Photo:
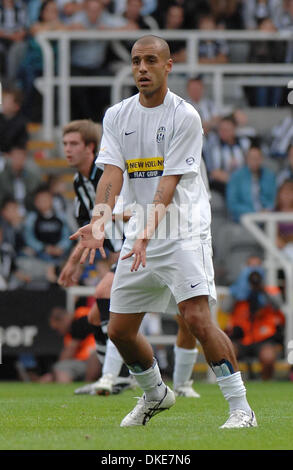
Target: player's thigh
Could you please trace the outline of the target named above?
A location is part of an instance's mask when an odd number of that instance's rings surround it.
[[[108,272],[103,278],[97,286],[95,292],[95,297],[98,298],[102,298],[106,299],[110,298],[110,295],[113,281],[114,277],[114,273],[112,272]]]
[[[130,340],[137,336],[139,329],[145,313],[130,314],[118,313],[110,312],[110,318],[108,326],[108,336],[113,340],[118,339],[124,341]]]

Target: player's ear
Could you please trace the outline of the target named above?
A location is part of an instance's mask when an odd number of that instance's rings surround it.
[[[173,63],[173,61],[170,57],[167,61],[166,68],[167,72],[170,73],[172,69]]]

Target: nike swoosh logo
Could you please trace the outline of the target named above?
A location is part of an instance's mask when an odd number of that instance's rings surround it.
[[[191,288],[195,288],[196,286],[200,284],[201,283],[198,283],[194,285],[191,284]]]
[[[132,134],[136,132],[137,131],[133,131],[131,132],[125,132],[125,134],[126,136]]]

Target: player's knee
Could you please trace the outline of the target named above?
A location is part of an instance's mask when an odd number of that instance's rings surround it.
[[[116,345],[118,344],[125,343],[131,340],[130,336],[130,332],[126,329],[127,330],[122,329],[116,325],[110,322],[108,325],[108,331],[107,329],[109,339]]]
[[[211,326],[209,315],[205,315],[200,309],[188,308],[188,307],[182,309],[181,313],[183,317],[185,322],[192,333],[200,342],[205,342],[209,334]]]

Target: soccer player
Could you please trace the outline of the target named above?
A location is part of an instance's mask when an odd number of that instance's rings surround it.
[[[92,209],[94,208],[96,187],[103,172],[102,168],[95,166],[95,155],[100,143],[100,127],[89,120],[76,120],[66,125],[63,130],[63,142],[64,150],[69,166],[77,170],[74,181],[75,201],[75,213],[77,222],[80,227],[90,222]],[[90,310],[88,317],[90,324],[96,327],[95,333],[97,354],[102,366],[102,375],[98,381],[82,386],[75,390],[75,394],[96,394],[107,395],[120,392],[132,386],[135,381],[129,379],[128,369],[123,368],[123,360],[116,347],[107,337],[107,325],[109,317],[110,292],[114,276],[114,269],[110,270],[103,278],[96,288],[95,295],[97,300]],[[191,376],[198,353],[195,340],[188,331],[182,319],[178,319],[179,327],[177,341],[174,351],[175,360],[173,378],[174,389],[177,395],[195,398],[200,397],[192,386]],[[79,257],[72,258],[79,245],[77,245],[63,268],[58,280],[59,285],[66,287],[77,284],[83,269]],[[110,251],[110,256],[114,263],[116,255],[121,247],[121,240],[107,239],[105,245]]]
[[[173,406],[175,402],[175,394],[163,381],[150,344],[138,331],[145,312],[150,311],[168,311],[176,306],[192,334],[200,341],[207,361],[214,371],[221,390],[229,405],[229,417],[222,427],[227,428],[251,427],[257,425],[255,416],[246,399],[246,389],[243,383],[231,342],[224,332],[212,321],[209,304],[216,301],[211,248],[209,199],[200,174],[200,166],[202,142],[202,128],[200,118],[194,108],[168,89],[167,80],[172,67],[168,44],[160,38],[153,36],[144,36],[135,42],[131,52],[133,76],[139,93],[111,107],[106,113],[103,124],[103,135],[98,161],[104,164],[105,168],[97,189],[95,211],[90,224],[78,230],[71,238],[80,240],[78,255],[83,263],[88,257],[92,263],[97,247],[103,255],[104,223],[114,206],[115,198],[121,191],[124,171],[128,172],[129,186],[136,209],[131,217],[112,286],[108,335],[117,347],[129,369],[144,392],[135,407],[121,422],[122,427],[145,425],[154,415]],[[159,238],[156,234],[169,215],[171,233],[165,239]],[[171,209],[180,219],[180,224],[174,230],[175,218],[171,218]]]
[[[75,215],[77,223],[81,227],[89,222],[94,205],[96,188],[103,170],[95,165],[95,156],[100,143],[101,132],[99,126],[90,120],[76,120],[66,125],[63,130],[63,147],[69,166],[77,170],[74,181],[75,201]],[[109,292],[113,279],[113,275],[105,265],[105,275],[99,284],[99,290],[97,296],[97,302],[92,308],[88,317],[90,323],[96,327],[95,334],[97,354],[100,361],[103,366],[101,378],[96,382],[76,391],[78,393],[101,394],[118,393],[134,384],[128,372],[123,373],[123,360],[113,343],[109,341],[106,333],[109,314],[106,297],[101,293]],[[58,281],[59,285],[67,287],[77,284],[84,267],[79,263],[79,258],[73,258],[73,254],[77,251],[78,243],[70,255],[60,274]],[[106,239],[104,245],[109,251],[109,264],[116,262],[121,246],[121,240]],[[108,370],[115,371],[115,381],[109,384]]]

